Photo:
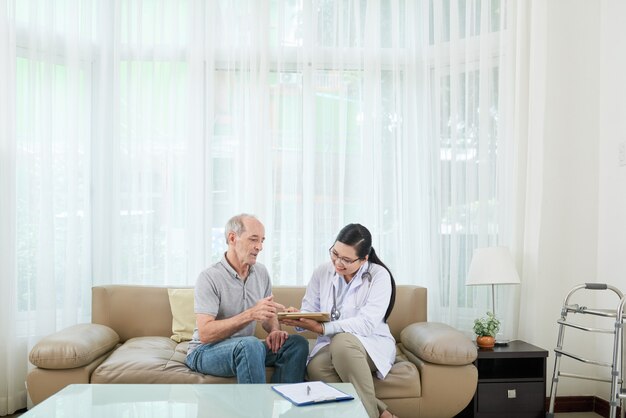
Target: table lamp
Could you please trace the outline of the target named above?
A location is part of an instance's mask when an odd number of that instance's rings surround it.
[[[495,284],[520,284],[520,279],[515,266],[514,261],[507,247],[489,247],[475,249],[473,255],[470,265],[466,281],[466,285],[491,285],[492,293],[492,311],[495,317]],[[506,341],[496,341],[496,344],[505,345]]]

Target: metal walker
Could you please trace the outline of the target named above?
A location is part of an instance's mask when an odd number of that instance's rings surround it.
[[[554,350],[555,354],[554,372],[551,384],[549,410],[546,414],[547,418],[554,418],[554,407],[559,378],[565,377],[607,382],[611,383],[610,396],[610,405],[609,418],[616,418],[617,408],[621,403],[621,399],[626,399],[626,391],[621,388],[623,381],[623,369],[622,365],[623,353],[623,324],[624,318],[623,313],[626,299],[620,290],[613,286],[599,283],[585,283],[572,288],[565,298],[561,312],[561,317],[557,322],[559,326],[557,346]],[[611,363],[587,359],[567,351],[563,350],[565,327],[571,327],[585,332],[613,334],[613,354]],[[616,294],[619,299],[619,303],[617,309],[603,309],[589,308],[575,304],[570,304],[571,295],[581,290],[609,290]],[[560,362],[563,355],[581,362],[594,365],[611,368],[611,378],[602,378],[560,371]],[[588,327],[572,322],[568,322],[567,317],[569,313],[574,314],[592,315],[602,317],[615,318],[614,329]],[[619,415],[624,418],[624,407]]]

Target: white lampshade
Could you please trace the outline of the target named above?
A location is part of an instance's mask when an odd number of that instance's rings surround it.
[[[466,281],[466,285],[511,284],[520,284],[520,279],[514,261],[507,247],[489,247],[483,248],[475,249],[473,255],[470,265]]]

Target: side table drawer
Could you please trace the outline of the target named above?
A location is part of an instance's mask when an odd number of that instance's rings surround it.
[[[476,399],[477,403],[476,410],[484,413],[510,411],[522,412],[543,411],[544,407],[545,391],[543,382],[508,382],[488,383],[484,382],[479,384],[477,390]]]

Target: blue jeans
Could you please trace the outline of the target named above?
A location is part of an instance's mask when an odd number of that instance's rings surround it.
[[[302,382],[304,378],[309,347],[307,340],[299,335],[290,335],[276,354],[268,348],[264,341],[252,336],[231,338],[212,344],[204,344],[197,347],[186,357],[186,364],[192,370],[205,374],[223,377],[229,377],[236,376],[238,383],[266,383],[266,366],[274,366],[275,370],[271,379],[271,383],[291,383]]]

